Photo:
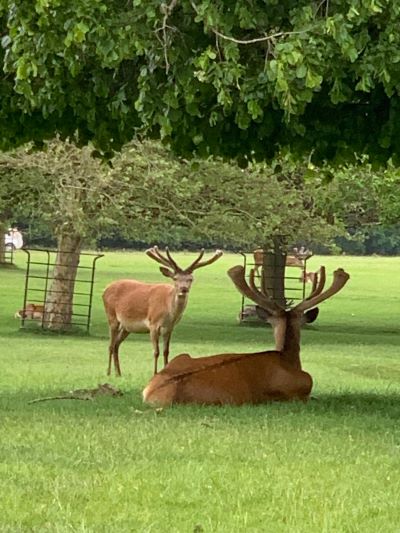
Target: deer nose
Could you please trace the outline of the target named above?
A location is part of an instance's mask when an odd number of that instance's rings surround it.
[[[189,291],[189,287],[187,286],[181,286],[180,288],[179,286],[178,293],[179,295],[184,296],[182,295],[187,295]]]

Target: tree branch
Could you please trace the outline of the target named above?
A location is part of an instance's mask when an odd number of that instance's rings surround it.
[[[213,28],[211,29],[214,33],[221,38],[238,44],[242,44],[246,45],[255,43],[262,42],[270,41],[278,37],[286,36],[291,35],[297,34],[301,34],[309,32],[313,28],[310,28],[303,30],[287,32],[279,32],[262,37],[246,40],[237,39],[233,37],[225,35]]]
[[[165,63],[166,74],[168,74],[170,66],[168,58],[167,32],[167,28],[173,29],[167,25],[167,23],[169,17],[176,6],[179,0],[171,0],[170,4],[162,3],[160,7],[161,12],[164,14],[161,30],[163,35],[163,43],[162,41],[164,55]]]
[[[313,29],[312,27],[304,30],[293,31],[287,32],[279,32],[261,37],[246,40],[242,39],[238,39],[224,34],[215,29],[216,28],[211,27],[211,31],[216,35],[221,38],[235,43],[245,45],[252,44],[260,42],[267,42],[279,37],[291,35],[300,34],[306,33]],[[199,14],[199,11],[195,3],[191,0],[191,5],[196,13]]]

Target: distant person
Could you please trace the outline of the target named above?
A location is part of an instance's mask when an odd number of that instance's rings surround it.
[[[23,238],[22,233],[18,230],[19,229],[15,227],[13,228],[9,228],[8,232],[5,236],[5,246],[7,247],[11,247],[14,249],[21,249],[23,246]]]

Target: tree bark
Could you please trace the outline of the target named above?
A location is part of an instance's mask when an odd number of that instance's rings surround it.
[[[278,304],[286,308],[285,289],[285,280],[286,252],[283,246],[281,239],[274,237],[272,249],[270,245],[264,245],[263,263],[261,285],[262,283],[262,289]]]
[[[50,330],[57,331],[62,331],[67,330],[71,327],[73,308],[73,299],[76,276],[80,258],[81,244],[81,236],[74,234],[64,233],[59,236],[57,253],[51,282],[47,294],[45,305],[45,314],[43,320],[43,327]]]

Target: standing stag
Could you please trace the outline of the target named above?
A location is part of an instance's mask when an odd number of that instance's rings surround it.
[[[170,338],[174,327],[180,319],[186,306],[190,289],[193,281],[193,271],[214,262],[222,256],[222,251],[218,250],[210,259],[201,261],[204,254],[204,248],[190,266],[185,269],[180,268],[171,256],[167,247],[165,256],[155,246],[145,251],[148,256],[162,265],[160,269],[163,275],[172,279],[175,284],[149,283],[127,279],[119,280],[112,283],[106,288],[103,294],[103,301],[108,320],[110,336],[108,376],[111,372],[112,360],[117,375],[121,376],[119,360],[119,346],[130,333],[149,332],[154,351],[154,373],[157,374],[157,365],[159,354],[159,342],[160,334],[163,338],[163,347],[164,365],[168,364]]]
[[[296,400],[307,400],[312,388],[312,377],[301,369],[300,352],[300,328],[303,323],[314,321],[318,313],[317,305],[341,290],[350,277],[342,268],[334,272],[332,286],[324,291],[325,279],[325,268],[321,267],[319,276],[314,279],[312,290],[309,296],[291,310],[286,310],[278,305],[256,287],[254,281],[254,268],[251,272],[249,286],[245,279],[245,272],[243,266],[235,266],[229,270],[228,274],[240,292],[255,302],[267,321],[272,325],[276,344],[275,350],[252,353],[221,354],[207,357],[193,358],[188,354],[182,354],[173,359],[160,373],[153,377],[143,392],[144,401],[152,405],[167,406],[177,403],[219,404],[258,404],[271,401]]]

